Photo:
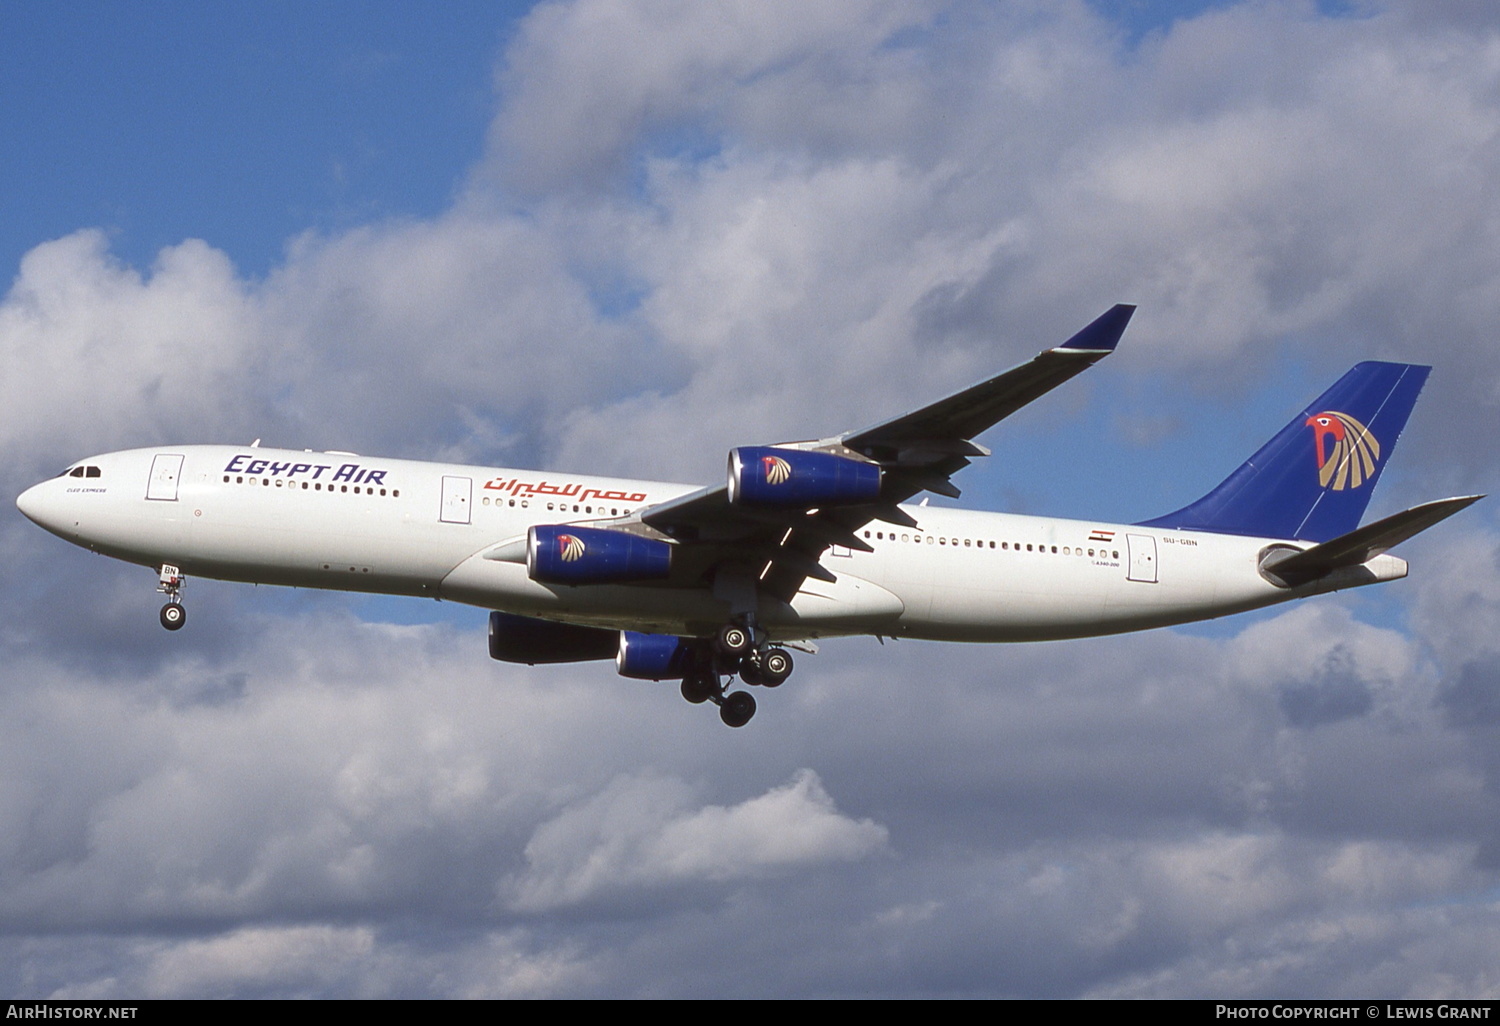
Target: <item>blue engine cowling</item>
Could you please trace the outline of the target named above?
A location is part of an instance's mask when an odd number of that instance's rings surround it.
[[[669,575],[672,547],[670,543],[612,530],[561,525],[538,525],[530,528],[528,535],[527,567],[529,577],[537,582],[570,585],[621,583],[665,578]]]
[[[694,640],[671,635],[653,634],[625,630],[619,632],[618,649],[616,655],[617,670],[620,675],[637,679],[654,680],[674,680],[684,678],[695,666],[697,653]]]
[[[533,665],[606,659],[616,654],[620,644],[618,631],[563,623],[494,611],[489,614],[489,651],[491,658],[501,661]]]
[[[768,447],[741,447],[730,451],[728,466],[728,498],[731,503],[749,506],[801,508],[858,505],[877,501],[880,492],[881,471],[878,465],[826,453]]]

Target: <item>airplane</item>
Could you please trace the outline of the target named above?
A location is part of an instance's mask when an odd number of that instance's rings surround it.
[[[435,598],[489,609],[489,651],[495,660],[536,665],[612,658],[623,677],[678,682],[684,699],[715,704],[725,725],[741,727],[756,713],[755,697],[732,683],[776,688],[793,672],[792,650],[816,652],[818,639],[852,635],[973,642],[1014,642],[1098,636],[1193,622],[1406,576],[1407,563],[1386,551],[1484,497],[1476,494],[1428,502],[1361,527],[1359,522],[1431,368],[1374,361],[1357,364],[1207,495],[1169,514],[1129,525],[912,504],[924,492],[958,498],[951,476],[988,452],[975,437],[1114,352],[1136,307],[1122,303],[1036,358],[908,414],[825,439],[732,449],[724,482],[705,486],[362,457],[351,453],[208,445],[148,447],[90,457],[23,492],[16,504],[29,519],[72,544],[156,570],[165,629],[183,628],[185,577]]]

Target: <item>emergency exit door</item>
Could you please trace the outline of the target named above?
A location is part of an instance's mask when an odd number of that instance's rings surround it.
[[[1129,559],[1128,580],[1146,583],[1158,583],[1156,539],[1152,536],[1130,534],[1127,537],[1127,547]]]
[[[472,521],[470,511],[472,488],[472,479],[467,477],[451,476],[444,476],[442,480],[442,500],[440,520],[445,523],[468,524]]]
[[[178,454],[157,454],[153,460],[146,495],[147,500],[176,501],[178,497],[178,485],[185,456]]]

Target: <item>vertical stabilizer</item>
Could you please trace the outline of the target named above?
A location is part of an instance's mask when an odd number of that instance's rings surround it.
[[[1367,507],[1371,494],[1424,385],[1431,367],[1371,361],[1356,365],[1215,489],[1194,503],[1165,516],[1143,522],[1144,526],[1323,542],[1355,530]]]

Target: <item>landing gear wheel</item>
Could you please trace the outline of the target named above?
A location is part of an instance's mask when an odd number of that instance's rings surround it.
[[[744,684],[752,686],[767,684],[759,658],[748,656],[741,661],[739,668],[739,677]]]
[[[730,623],[721,628],[716,639],[717,648],[721,654],[734,658],[742,657],[749,651],[754,641],[752,632],[746,628],[736,623]]]
[[[160,609],[160,621],[163,627],[170,631],[177,631],[184,625],[186,618],[185,608],[181,603],[169,602]]]
[[[791,655],[785,649],[773,648],[763,654],[759,662],[758,675],[762,684],[768,687],[776,687],[783,683],[792,672],[793,662]]]
[[[692,704],[700,704],[708,700],[716,690],[714,681],[707,677],[697,676],[688,676],[683,679],[680,689],[683,698]]]
[[[757,705],[754,698],[749,692],[739,691],[725,695],[720,708],[721,719],[728,726],[735,728],[741,727],[748,723],[755,713]]]

